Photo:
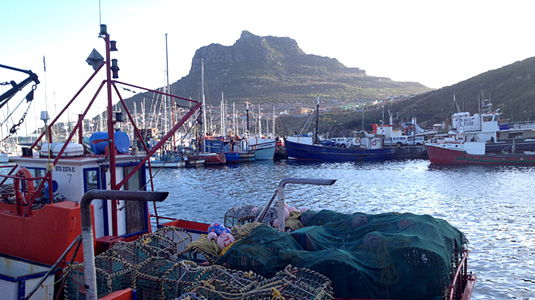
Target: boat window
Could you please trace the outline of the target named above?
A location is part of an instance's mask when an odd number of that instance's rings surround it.
[[[147,225],[146,221],[147,217],[147,205],[145,202],[137,201],[125,201],[126,212],[127,234],[139,232],[147,230]],[[126,190],[140,190],[145,188],[141,186],[142,179],[142,172],[143,168],[142,168],[126,181],[124,188]],[[124,176],[126,176],[133,170],[135,166],[128,166],[124,168]]]
[[[125,190],[140,190],[141,188],[141,183],[140,185],[141,179],[141,173],[138,169],[134,175],[129,178],[125,184]],[[124,168],[124,175],[125,177],[133,170],[135,166],[129,166]]]
[[[522,137],[522,132],[512,132],[508,134],[508,137],[509,139],[520,138]]]
[[[33,169],[34,173],[34,177],[45,177],[46,173],[46,170],[44,169],[39,169],[35,168],[37,169]],[[36,186],[39,186],[41,184],[41,180],[36,180],[35,182]]]
[[[86,191],[92,190],[95,189],[99,189],[98,170],[96,169],[88,169],[90,170],[85,170],[85,174],[84,174],[86,185]]]

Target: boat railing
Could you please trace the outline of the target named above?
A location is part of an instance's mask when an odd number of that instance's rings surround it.
[[[462,253],[462,258],[458,266],[451,284],[449,287],[449,300],[459,300],[469,299],[472,291],[475,280],[475,275],[470,272],[468,274],[467,260],[470,250],[464,250]]]
[[[12,173],[16,170],[22,170],[16,165],[12,166],[2,166],[5,167],[12,168],[10,172],[6,175],[0,175],[4,179],[0,182],[0,186],[4,184],[9,179],[13,180],[13,196],[15,197],[17,214],[24,216],[30,216],[32,213],[32,207],[44,188],[45,187],[45,183],[49,181],[49,176],[39,177],[34,177],[27,171],[30,176],[18,171],[14,174]],[[53,197],[49,196],[50,203],[53,203]],[[32,182],[38,180],[37,186]],[[51,183],[48,187],[52,188]]]
[[[18,165],[16,164],[14,165],[8,165],[0,166],[0,169],[6,169],[11,168],[7,175],[12,175],[15,170],[17,169]],[[9,178],[5,175],[0,175],[3,179],[0,182],[0,186],[3,186],[7,180]]]

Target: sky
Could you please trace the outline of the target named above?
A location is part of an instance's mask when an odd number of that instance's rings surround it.
[[[484,72],[535,56],[535,26],[533,20],[535,1],[424,0],[334,0],[328,1],[306,0],[237,1],[123,0],[19,0],[2,2],[0,64],[33,71],[38,75],[41,82],[36,91],[34,111],[48,110],[52,118],[71,98],[94,71],[85,61],[93,48],[105,55],[103,39],[98,38],[99,24],[105,24],[112,40],[116,40],[118,51],[111,55],[119,61],[119,80],[148,88],[165,86],[166,68],[166,33],[170,82],[175,82],[189,73],[193,56],[197,49],[215,43],[227,46],[234,45],[244,29],[258,36],[291,37],[305,53],[334,58],[346,66],[364,69],[369,76],[386,77],[396,81],[413,81],[435,89],[455,84]],[[0,69],[0,83],[14,80],[19,82],[27,76],[21,73]],[[80,105],[70,108],[69,115],[78,114],[82,110]],[[9,101],[18,103],[27,92],[23,92]],[[0,92],[7,91],[7,86],[0,86]],[[45,73],[43,59],[47,63]]]

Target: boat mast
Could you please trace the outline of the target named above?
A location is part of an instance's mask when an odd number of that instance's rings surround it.
[[[168,60],[168,56],[167,37],[167,33],[165,34],[166,52],[166,94],[170,94],[169,93],[170,91],[169,84],[169,77]],[[166,95],[164,99],[164,129],[165,135],[168,131],[168,113],[167,111],[168,95]]]
[[[237,127],[236,120],[237,122],[236,113],[235,104],[233,101],[232,108],[232,116],[233,130],[233,134],[234,136],[239,135],[237,131]]]
[[[364,114],[365,108],[363,105],[362,112],[362,131],[364,131]]]
[[[226,134],[226,125],[225,114],[226,116],[225,107],[224,98],[224,94],[222,91],[221,102],[221,135],[224,137]]]
[[[272,127],[272,135],[274,139],[275,136],[275,105],[273,105],[273,112]]]
[[[205,152],[205,138],[207,130],[206,125],[206,103],[205,99],[204,82],[204,59],[202,59],[201,64],[201,84],[202,104],[203,123],[202,140],[202,152]]]
[[[317,99],[316,114],[316,123],[314,139],[314,143],[318,144],[318,139],[319,121],[319,103],[320,99],[318,95]]]
[[[114,135],[113,109],[112,96],[112,75],[110,61],[111,63],[110,44],[110,37],[106,29],[106,25],[101,25],[101,30],[100,35],[104,37],[105,42],[106,54],[106,76],[107,96],[108,104],[107,115],[108,147],[108,153],[110,161],[110,170],[115,170],[116,168],[115,146]],[[111,190],[117,190],[116,173],[111,171],[110,172],[110,178]],[[113,218],[113,234],[117,237],[117,229],[116,222],[115,218]],[[112,201],[112,206],[114,212],[116,208],[116,201]],[[115,213],[113,216],[116,217]]]
[[[259,103],[258,110],[258,136],[262,136],[262,127],[261,110],[261,106]]]
[[[250,102],[246,101],[246,134],[248,137],[249,133],[249,103]]]

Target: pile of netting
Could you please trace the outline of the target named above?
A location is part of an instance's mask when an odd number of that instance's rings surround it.
[[[327,276],[332,282],[334,297],[347,298],[443,299],[447,294],[453,273],[460,262],[461,253],[467,241],[464,234],[445,221],[428,215],[422,215],[389,213],[374,215],[359,213],[345,214],[324,210],[319,212],[310,211],[300,214],[300,220],[304,227],[297,229],[290,233],[280,232],[268,226],[263,225],[255,227],[250,234],[232,244],[215,263],[235,269],[254,272],[265,277],[272,276],[289,265],[312,270]]]
[[[115,291],[131,287],[137,291],[137,299],[278,299],[307,299],[328,300],[333,299],[331,281],[323,275],[313,271],[288,265],[274,273],[269,279],[250,271],[231,270],[219,265],[203,266],[193,261],[199,252],[191,247],[191,235],[175,227],[162,227],[154,233],[145,235],[134,242],[127,243],[121,242],[95,258],[97,281],[97,296],[101,298]],[[68,266],[64,271],[66,277],[65,286],[65,299],[85,299],[84,274],[84,263]]]

